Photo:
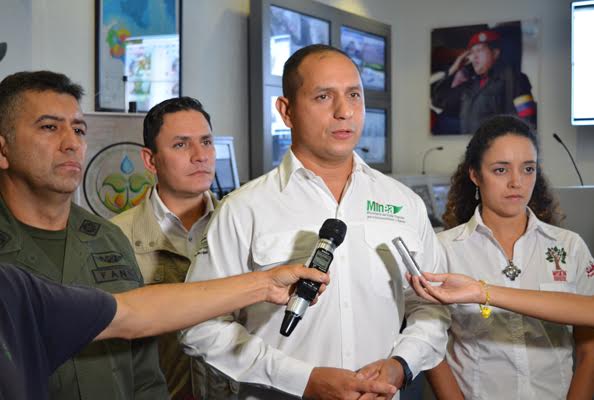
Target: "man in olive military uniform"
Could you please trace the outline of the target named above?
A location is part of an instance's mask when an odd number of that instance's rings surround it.
[[[466,51],[459,55],[447,72],[445,77],[435,83],[432,88],[432,104],[447,114],[459,115],[460,126],[459,133],[468,134],[474,133],[483,121],[497,114],[515,114],[536,128],[536,105],[531,93],[531,85],[527,76],[500,62],[501,51],[500,46],[500,34],[492,29],[475,33],[469,40]]]
[[[85,136],[87,127],[79,105],[83,90],[64,75],[46,71],[16,73],[5,78],[0,84],[0,262],[8,262],[57,282],[92,286],[114,293],[125,291],[142,286],[142,279],[131,248],[121,231],[111,223],[86,211],[72,203],[72,196],[81,180],[86,149]],[[168,399],[167,389],[163,375],[159,368],[156,341],[150,340],[115,340],[93,343],[82,350],[80,354],[64,363],[50,379],[50,398],[64,400]]]
[[[190,97],[181,97],[166,100],[155,106],[145,116],[143,127],[144,146],[141,152],[145,167],[157,176],[158,183],[146,200],[136,207],[114,217],[111,221],[120,227],[132,244],[136,258],[146,284],[184,282],[189,267],[194,260],[206,226],[218,201],[209,190],[214,177],[216,159],[210,116],[199,101]],[[198,359],[191,360],[183,351],[177,339],[177,334],[173,332],[159,337],[159,359],[173,400],[186,400],[194,396],[201,399],[229,400],[234,383]]]

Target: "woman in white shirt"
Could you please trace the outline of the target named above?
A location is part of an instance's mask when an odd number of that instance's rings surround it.
[[[592,259],[587,246],[577,234],[551,225],[559,220],[559,211],[540,168],[537,137],[523,121],[511,116],[497,116],[486,121],[476,132],[467,147],[464,158],[453,177],[444,219],[447,226],[456,227],[440,233],[439,237],[446,251],[449,272],[462,273],[491,284],[514,288],[568,292],[590,295],[594,294],[594,280],[587,271]],[[497,399],[530,399],[591,398],[594,391],[594,329],[553,324],[497,308],[481,313],[475,305],[460,304],[451,306],[450,346],[444,362],[426,374],[438,398]],[[576,363],[574,373],[572,354],[575,341]]]

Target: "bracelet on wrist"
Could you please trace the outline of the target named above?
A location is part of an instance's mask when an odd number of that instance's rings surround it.
[[[484,319],[488,319],[490,317],[491,313],[490,300],[490,296],[488,288],[488,284],[483,280],[479,280],[482,289],[485,293],[485,303],[483,304],[479,304],[480,311],[481,315]]]

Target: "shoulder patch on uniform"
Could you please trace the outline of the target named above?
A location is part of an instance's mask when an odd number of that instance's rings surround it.
[[[84,219],[79,228],[79,231],[86,234],[90,236],[96,236],[99,230],[100,230],[101,224],[98,223],[87,219]]]
[[[589,266],[586,269],[586,273],[588,278],[590,278],[594,277],[594,260],[590,260],[589,262]]]
[[[2,231],[0,231],[0,249],[4,247],[10,240],[11,238],[11,236],[6,233]]]

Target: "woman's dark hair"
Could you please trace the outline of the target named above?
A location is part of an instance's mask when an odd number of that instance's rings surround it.
[[[508,115],[498,115],[487,120],[478,128],[467,146],[463,161],[459,164],[455,173],[451,178],[451,185],[448,195],[446,210],[442,217],[446,230],[468,221],[472,216],[476,207],[481,201],[475,198],[476,187],[470,178],[470,169],[474,170],[480,177],[481,165],[485,153],[496,138],[510,134],[528,138],[534,146],[538,155],[539,151],[538,138],[528,124],[516,117]],[[534,189],[528,205],[537,217],[546,223],[557,224],[562,220],[563,216],[559,208],[558,202],[551,192],[548,182],[541,169],[539,160],[536,169],[536,180]]]

